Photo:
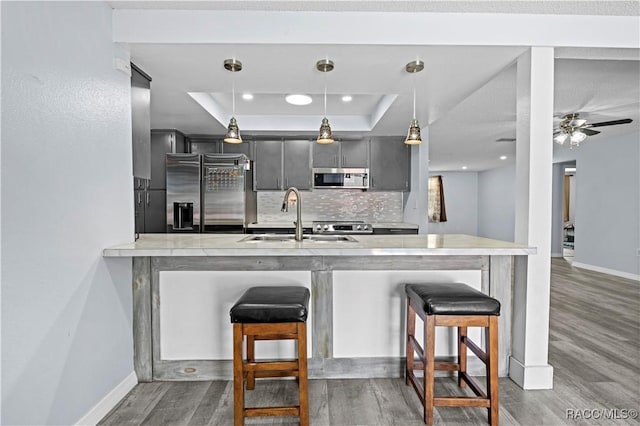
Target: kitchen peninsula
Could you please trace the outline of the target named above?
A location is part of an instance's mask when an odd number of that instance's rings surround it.
[[[403,373],[401,358],[404,352],[403,327],[405,312],[403,282],[431,280],[446,282],[466,282],[501,301],[499,371],[501,376],[509,375],[513,303],[512,284],[513,268],[522,263],[513,259],[535,254],[537,249],[513,243],[459,234],[399,235],[356,235],[356,241],[333,241],[329,239],[308,239],[298,242],[281,235],[272,239],[239,234],[143,234],[137,241],[104,249],[103,257],[133,257],[133,301],[134,367],[140,381],[165,380],[200,380],[231,377],[231,328],[228,317],[229,308],[246,288],[255,285],[296,284],[310,287],[312,294],[309,328],[310,337],[309,377],[400,377]],[[453,351],[453,335],[444,331],[436,337]],[[280,354],[282,347],[270,347],[264,353]],[[470,359],[470,372],[475,367]]]

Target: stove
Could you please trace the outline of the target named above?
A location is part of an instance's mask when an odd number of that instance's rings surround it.
[[[312,221],[312,232],[315,234],[369,234],[373,233],[372,225],[363,221]]]

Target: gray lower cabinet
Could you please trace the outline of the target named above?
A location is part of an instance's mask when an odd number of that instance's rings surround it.
[[[334,168],[338,167],[347,168],[364,168],[369,167],[368,154],[368,140],[363,139],[351,140],[335,141],[334,143],[325,145],[313,143],[313,167],[320,168]]]
[[[408,191],[410,188],[410,172],[411,156],[410,146],[405,144],[403,137],[372,137],[370,140],[370,190],[383,191]]]
[[[166,154],[171,153],[185,153],[185,137],[179,130],[167,130],[153,129],[151,132],[151,180],[149,185],[149,189],[156,190],[162,190],[166,189]]]
[[[311,186],[311,142],[307,140],[279,140],[275,141],[254,141],[254,190],[281,190],[294,186],[301,190],[309,190]]]
[[[166,190],[147,190],[145,196],[144,233],[165,233],[167,228],[166,227]]]

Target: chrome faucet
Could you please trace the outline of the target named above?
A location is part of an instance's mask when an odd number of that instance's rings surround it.
[[[303,229],[301,215],[301,198],[300,193],[298,189],[294,187],[289,187],[285,193],[281,211],[286,213],[288,210],[288,198],[291,192],[295,193],[296,197],[297,217],[294,223],[296,227],[295,234],[295,241],[303,241]]]

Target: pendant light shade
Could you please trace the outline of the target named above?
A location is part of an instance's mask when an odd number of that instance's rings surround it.
[[[410,125],[406,139],[404,143],[408,145],[417,145],[422,143],[420,128],[417,119],[413,118],[411,121]]]
[[[239,128],[235,116],[235,81],[233,81],[232,86],[232,115],[224,138],[224,142],[229,143],[238,144],[242,143],[242,137],[241,139]],[[242,63],[234,58],[230,59],[226,59],[224,62],[224,68],[229,71],[233,73],[238,72],[242,70]]]
[[[413,117],[411,121],[407,136],[404,143],[408,145],[418,145],[422,143],[420,128],[416,116],[416,95],[415,80],[414,78],[413,97]],[[424,62],[419,60],[418,60],[407,63],[405,68],[408,73],[414,74],[423,70],[424,68]]]
[[[233,143],[237,144],[242,143],[242,141],[236,119],[234,116],[230,120],[224,139],[224,142],[229,143]]]
[[[327,96],[326,73],[332,71],[334,67],[334,62],[328,59],[318,60],[316,64],[316,69],[321,72],[325,73],[324,101],[324,117],[322,120],[317,141],[318,144],[330,144],[334,142],[332,135],[332,131],[327,116],[326,118],[327,104]]]
[[[327,118],[325,117],[322,121],[318,136],[317,143],[322,144],[330,144],[334,142],[332,135],[332,131]]]

